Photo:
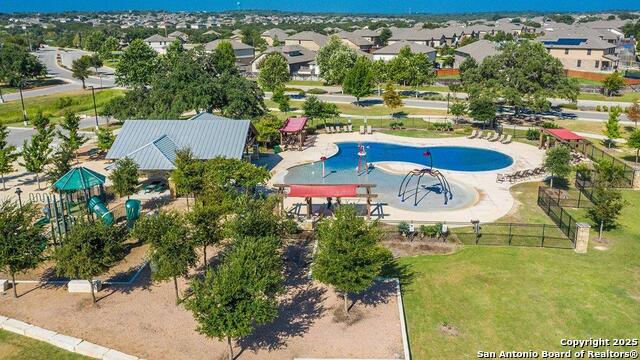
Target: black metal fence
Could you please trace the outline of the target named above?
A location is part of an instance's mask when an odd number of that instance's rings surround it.
[[[623,181],[620,187],[630,188],[633,187],[635,176],[640,176],[640,169],[637,169],[629,165],[625,162],[613,156],[598,148],[592,143],[588,141],[584,141],[578,145],[577,150],[578,150],[594,161],[599,161],[603,159],[610,161],[617,165],[621,166],[623,169]]]
[[[569,239],[575,245],[577,230],[577,221],[562,207],[560,203],[556,201],[556,198],[549,195],[544,187],[539,187],[537,203],[543,210],[554,222],[558,227]]]
[[[457,243],[469,245],[518,246],[529,247],[544,247],[574,249],[574,241],[566,236],[557,226],[550,224],[504,223],[481,223],[459,222],[405,222],[406,226],[385,224],[384,228],[386,240],[399,239],[409,241],[424,241]],[[413,231],[408,231],[407,227],[409,224],[413,225]],[[446,234],[441,231],[443,224],[446,225]]]
[[[566,208],[589,208],[593,206],[593,199],[591,195],[590,189],[586,189],[586,191],[578,185],[578,181],[576,178],[576,189],[567,190],[555,189],[550,189],[541,187],[551,199],[560,206]]]

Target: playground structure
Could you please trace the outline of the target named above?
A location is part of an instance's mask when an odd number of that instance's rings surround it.
[[[398,197],[401,197],[401,201],[404,202],[407,198],[407,191],[411,182],[415,177],[417,179],[413,195],[414,199],[414,206],[417,206],[419,202],[418,197],[422,178],[426,175],[434,178],[439,182],[440,188],[444,197],[444,204],[447,205],[449,200],[453,199],[453,194],[448,181],[444,175],[439,170],[433,169],[433,158],[431,152],[427,150],[423,154],[424,157],[428,157],[430,160],[429,168],[411,170],[406,174],[401,183],[398,192]],[[425,193],[420,200],[426,196]]]
[[[291,197],[304,198],[307,206],[306,216],[307,220],[312,218],[312,198],[326,198],[329,203],[331,198],[336,198],[336,203],[340,206],[342,198],[364,198],[366,201],[366,217],[370,220],[371,212],[372,199],[377,197],[377,194],[373,194],[371,189],[377,185],[373,184],[337,184],[333,185],[319,184],[273,184],[278,189],[277,192],[280,202],[279,210],[281,214],[285,212],[284,205],[284,198]],[[358,189],[364,189],[364,193],[358,192]]]

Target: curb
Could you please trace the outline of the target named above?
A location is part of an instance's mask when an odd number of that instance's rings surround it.
[[[36,340],[45,342],[62,349],[71,352],[98,359],[109,360],[140,360],[135,356],[126,354],[114,349],[108,348],[77,338],[65,335],[17,320],[0,315],[0,328],[16,334],[29,337]]]

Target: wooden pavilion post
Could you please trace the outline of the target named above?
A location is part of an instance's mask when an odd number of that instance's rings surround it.
[[[311,197],[307,197],[306,199],[307,205],[307,219],[311,219],[312,217],[312,199]]]
[[[365,187],[366,193],[366,202],[367,216],[367,220],[370,220],[371,216],[371,191],[369,186],[367,186]]]

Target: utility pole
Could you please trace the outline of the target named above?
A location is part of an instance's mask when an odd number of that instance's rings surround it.
[[[95,95],[95,91],[94,86],[90,86],[92,93],[94,107],[95,121],[95,129],[97,130],[99,129],[99,125],[98,118],[96,102]]]

